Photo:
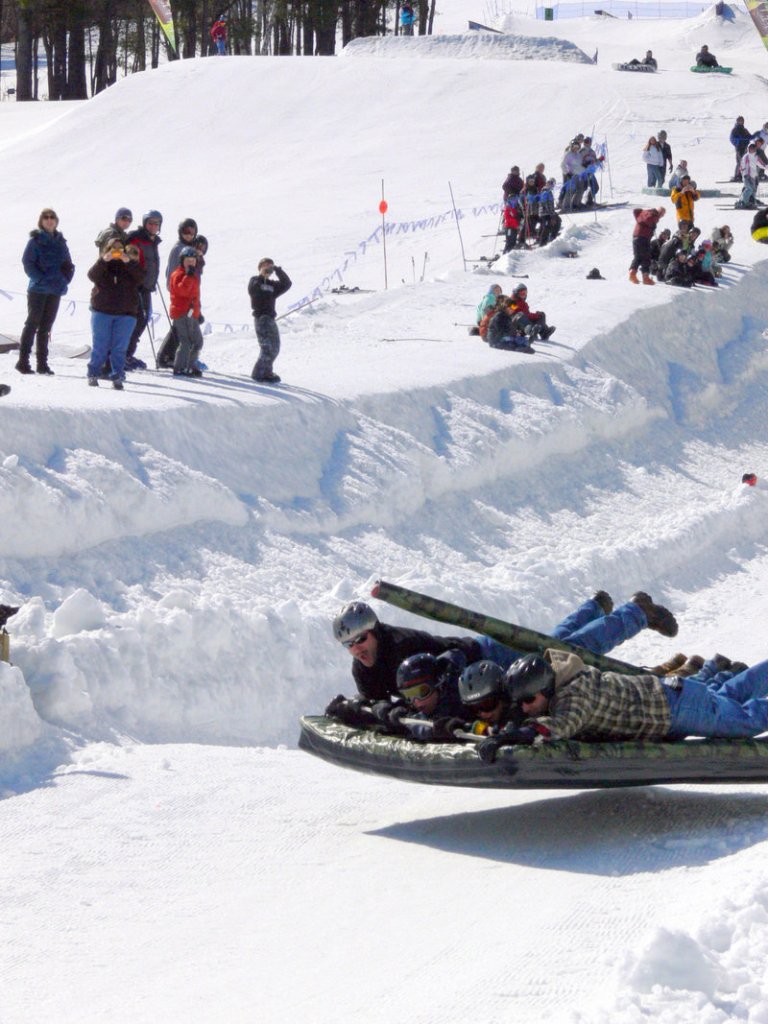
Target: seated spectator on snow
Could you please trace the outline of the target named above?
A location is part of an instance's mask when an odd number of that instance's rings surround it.
[[[487,335],[490,322],[497,311],[503,307],[505,308],[509,301],[508,297],[504,296],[503,294],[499,294],[494,305],[488,309],[478,324],[478,331],[479,335],[483,340],[487,340]]]
[[[764,207],[759,210],[753,220],[751,227],[751,233],[753,240],[764,244],[768,244],[768,207]]]
[[[503,183],[502,187],[504,200],[506,200],[511,196],[518,196],[522,193],[525,183],[520,174],[520,169],[517,165],[513,165],[508,176]]]
[[[680,186],[672,189],[670,199],[675,207],[677,220],[688,220],[692,225],[694,222],[694,205],[700,197],[695,185],[688,174],[681,175]]]
[[[695,253],[695,261],[693,267],[693,279],[695,284],[699,284],[717,287],[717,283],[712,270],[712,242],[707,239]]]
[[[687,220],[683,220],[678,223],[676,232],[662,245],[658,259],[658,276],[662,279],[669,263],[674,257],[678,250],[686,250],[690,247],[689,234],[691,226]]]
[[[659,266],[659,260],[663,246],[668,242],[671,237],[671,231],[668,229],[663,229],[656,238],[652,238],[650,244],[650,256],[651,256],[649,273],[657,277],[664,276],[660,273]]]
[[[127,236],[133,219],[131,210],[125,207],[121,207],[116,211],[114,221],[107,227],[98,234],[95,240],[95,244],[100,253],[109,242],[118,239],[124,246],[127,241]]]
[[[695,257],[689,256],[683,249],[677,251],[673,259],[670,260],[666,268],[664,279],[665,283],[673,286],[689,288],[693,286],[693,266],[695,262]]]
[[[493,284],[488,290],[481,300],[476,309],[476,326],[480,324],[488,312],[495,311],[499,297],[502,295],[502,287],[498,284]],[[474,333],[480,333],[476,329]]]
[[[626,63],[630,66],[645,66],[657,69],[658,65],[656,60],[653,56],[651,50],[648,50],[642,61],[634,58]]]
[[[697,67],[709,67],[711,68],[720,66],[714,54],[710,53],[707,45],[702,45],[701,50],[696,54],[695,62]]]
[[[527,302],[528,290],[526,285],[520,283],[513,291],[510,301],[510,309],[512,313],[517,314],[515,318],[515,326],[521,325],[523,331],[531,342],[539,338],[546,340],[550,338],[555,331],[557,327],[547,325],[545,313],[541,311],[531,312]]]
[[[518,242],[519,232],[523,217],[522,209],[519,200],[516,196],[510,196],[505,202],[503,210],[503,217],[505,233],[505,246],[503,251],[505,254],[511,251],[517,246]]]
[[[529,339],[525,332],[526,325],[523,319],[517,316],[518,311],[514,310],[511,299],[505,304],[501,304],[489,321],[486,340],[490,347],[499,349],[534,352],[529,343]]]
[[[679,188],[681,187],[681,180],[684,175],[688,175],[690,177],[687,161],[682,158],[671,175],[668,183],[670,188],[670,189]]]

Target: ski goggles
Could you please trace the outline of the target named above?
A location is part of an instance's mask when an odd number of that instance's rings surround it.
[[[400,695],[405,699],[409,701],[420,700],[426,699],[433,691],[433,686],[429,683],[418,683],[408,687],[399,690]]]
[[[368,639],[369,631],[366,631],[351,639],[342,641],[342,646],[348,649],[350,649],[363,643]]]

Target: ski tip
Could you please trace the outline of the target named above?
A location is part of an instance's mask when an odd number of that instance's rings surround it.
[[[375,598],[378,597],[379,591],[382,580],[377,580],[371,590],[371,596]]]

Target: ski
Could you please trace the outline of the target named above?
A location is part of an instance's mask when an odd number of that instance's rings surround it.
[[[494,256],[490,257],[484,256],[468,260],[468,262],[479,264],[491,265],[501,258],[502,254],[503,253],[499,253]]]
[[[620,63],[612,63],[612,70],[645,73],[656,73],[657,69],[651,66],[642,64]]]
[[[352,287],[348,287],[345,285],[344,285],[331,289],[331,293],[340,295],[349,294],[353,294],[374,293],[375,289],[367,289],[356,286]]]
[[[616,671],[634,674],[643,674],[643,669],[603,655],[597,655],[584,649],[572,646],[551,636],[434,598],[416,592],[398,585],[378,580],[371,591],[371,596],[405,610],[440,622],[447,623],[487,635],[518,650],[537,652],[550,648],[576,653],[584,663],[606,671]]]
[[[622,208],[628,206],[628,202],[615,202],[617,203],[597,204],[592,204],[588,206],[579,206],[570,210],[560,210],[559,212],[563,215],[604,210],[608,210]]]

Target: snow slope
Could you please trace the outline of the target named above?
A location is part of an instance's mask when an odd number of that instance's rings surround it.
[[[635,793],[494,795],[422,789],[335,772],[294,751],[298,716],[351,686],[346,655],[330,638],[331,615],[379,576],[544,630],[598,586],[625,600],[640,585],[673,606],[682,627],[673,645],[648,632],[622,648],[621,657],[648,663],[679,650],[763,659],[768,489],[764,477],[768,266],[747,233],[750,217],[702,199],[697,220],[706,230],[730,216],[735,255],[718,291],[633,288],[626,279],[634,203],[646,204],[640,148],[660,126],[704,188],[732,173],[728,132],[738,112],[755,128],[764,122],[764,53],[745,13],[724,26],[711,14],[687,22],[635,23],[596,19],[540,25],[518,16],[504,27],[529,41],[501,59],[499,45],[447,35],[382,58],[358,45],[340,60],[242,58],[183,62],[132,78],[51,120],[0,116],[6,244],[0,253],[0,332],[17,336],[24,318],[23,241],[43,204],[57,208],[78,269],[54,330],[54,378],[18,377],[13,354],[0,355],[0,378],[14,387],[0,405],[0,601],[23,605],[11,623],[13,668],[1,665],[0,771],[9,941],[0,943],[2,1022],[36,1019],[213,1021],[278,1020],[539,1021],[768,1019],[759,952],[766,946],[762,790],[666,788]],[[163,210],[166,252],[180,219],[193,214],[212,243],[203,283],[208,372],[201,381],[179,381],[154,371],[132,375],[124,393],[85,388],[83,361],[67,357],[88,339],[87,280],[95,235],[119,205]],[[512,161],[556,172],[564,144],[580,129],[609,146],[602,194],[628,207],[569,219],[555,245],[464,272],[449,180],[468,257],[494,251],[500,183]],[[558,334],[533,357],[492,351],[465,333],[479,298],[497,280],[509,291],[522,273]],[[314,300],[282,321],[281,388],[268,390],[250,381],[256,346],[249,319],[246,280],[267,253],[295,280],[280,309]],[[703,80],[686,69],[703,41],[738,67],[733,77]],[[554,36],[600,58],[598,65],[524,59]],[[639,80],[609,67],[653,45],[663,71]],[[389,202],[385,291],[379,198]],[[374,291],[334,296],[340,282]],[[756,489],[739,484],[746,469],[762,478]],[[554,978],[540,951],[546,948],[559,966]],[[419,957],[401,958],[405,933]],[[147,123],[141,145],[127,125]],[[387,621],[419,623],[384,608]],[[607,280],[585,280],[594,265]]]

